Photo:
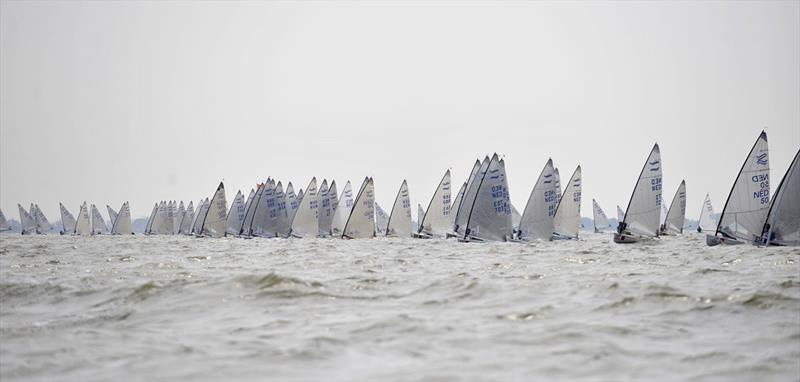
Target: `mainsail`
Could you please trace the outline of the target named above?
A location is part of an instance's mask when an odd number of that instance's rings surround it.
[[[342,238],[371,238],[375,236],[374,205],[374,184],[372,178],[367,177],[362,184],[355,200],[354,204],[344,228]]]
[[[331,226],[332,235],[337,236],[341,236],[344,230],[345,225],[352,209],[353,203],[353,193],[350,181],[348,181],[345,186],[338,200]]]
[[[133,233],[132,228],[130,211],[129,204],[127,200],[122,206],[119,211],[119,212],[114,220],[112,227],[111,234],[129,235]]]
[[[110,220],[109,221],[113,228],[114,222],[115,222],[118,215],[118,213],[112,209],[108,204],[107,206],[107,210],[109,217]]]
[[[782,180],[777,190],[764,228],[766,241],[765,244],[798,246],[800,243],[800,169],[798,169],[798,158],[800,154],[799,150]]]
[[[32,234],[36,234],[36,223],[33,216],[19,204],[18,205],[19,213],[20,217],[21,229],[21,235]]]
[[[268,223],[265,227],[264,230],[274,237],[285,237],[285,228],[288,223],[288,215],[286,203],[286,195],[284,192],[282,182],[279,181],[274,189],[274,207],[270,208],[268,218]]]
[[[388,226],[389,216],[384,209],[380,207],[376,201],[374,211],[375,209],[375,215],[376,233],[385,235],[386,230]]]
[[[554,226],[553,238],[577,239],[580,227],[580,212],[582,192],[582,174],[581,167],[578,166],[566,186],[557,207],[553,222]]]
[[[521,215],[512,202],[511,206],[512,226],[515,232],[518,228],[521,221]]]
[[[152,234],[152,226],[155,220],[155,216],[156,216],[159,204],[160,203],[155,203],[155,204],[152,211],[145,228],[144,233],[145,234],[150,235],[148,234]]]
[[[268,179],[265,187],[256,207],[255,213],[249,234],[253,236],[266,237],[274,237],[278,234],[276,233],[277,219],[277,206],[276,183],[272,178]]]
[[[9,226],[8,222],[5,217],[1,209],[0,211],[0,232],[5,231],[7,231],[11,229]]]
[[[173,232],[177,234],[179,233],[183,218],[185,215],[186,209],[185,209],[183,201],[181,199],[180,203],[173,220],[174,224]]]
[[[555,168],[554,171],[555,188],[556,194],[556,200],[559,201],[561,200],[562,192],[560,180],[560,174],[558,168]]]
[[[614,242],[625,243],[636,241],[635,236],[646,237],[658,237],[662,198],[662,167],[659,146],[655,143],[640,173],[631,196],[623,221],[617,229]]]
[[[452,228],[452,223],[450,218],[451,198],[451,175],[450,170],[447,170],[440,181],[431,199],[424,215],[420,222],[420,225],[417,232],[419,237],[428,237],[445,236]]]
[[[555,170],[553,166],[552,159],[548,159],[536,182],[527,202],[521,218],[517,234],[517,239],[526,241],[533,240],[550,240],[554,230],[553,221],[558,203],[555,179]]]
[[[404,180],[401,185],[394,202],[387,226],[386,236],[405,237],[410,237],[412,232],[412,227],[411,212],[409,192],[406,180]]]
[[[301,200],[297,211],[291,225],[291,236],[298,237],[317,237],[319,228],[318,209],[318,198],[316,178],[314,176],[306,189],[305,193]]]
[[[485,163],[488,168],[488,155],[483,162],[477,159],[473,165],[467,180],[457,196],[457,206],[453,205],[457,208],[451,208],[451,220],[449,229],[452,230],[453,236],[458,236],[459,230],[463,230],[466,221],[466,217],[465,215],[469,213],[464,207],[465,201],[467,197],[467,193],[472,187],[472,185],[479,172]],[[474,192],[470,195],[469,204],[474,200]],[[418,215],[418,220],[420,222],[425,213]],[[485,173],[485,168],[482,169]]]
[[[245,199],[240,189],[236,195],[232,203],[229,211],[227,217],[226,230],[226,234],[233,235],[238,235],[244,220],[245,210]]]
[[[490,157],[486,156],[479,167],[474,176],[471,175],[468,181],[466,190],[462,199],[459,210],[460,210],[457,214],[453,228],[453,232],[459,237],[464,238],[464,229],[467,225],[471,211],[476,199],[480,185],[488,169],[490,161]]]
[[[718,224],[714,216],[714,212],[709,194],[707,194],[704,201],[703,206],[701,210],[699,221],[698,232],[702,232],[703,230],[710,231],[715,230]]]
[[[224,236],[226,228],[227,214],[227,204],[225,196],[225,191],[223,182],[220,183],[210,202],[199,230],[199,235],[203,236],[218,237]]]
[[[453,231],[457,215],[461,205],[467,186],[467,182],[464,182],[456,194],[451,207],[449,216],[450,218],[448,230]]]
[[[762,131],[747,156],[737,176],[722,212],[715,235],[707,238],[707,244],[712,245],[728,239],[751,242],[759,242],[770,205],[769,168],[768,143],[766,133]]]
[[[150,232],[151,234],[166,235],[172,233],[172,227],[169,223],[169,212],[168,203],[162,200],[159,204],[155,217],[154,217]]]
[[[510,198],[504,162],[494,153],[485,172],[480,171],[474,182],[477,186],[477,191],[469,209],[466,214],[467,218],[463,239],[467,241],[505,241],[513,239],[513,231]],[[466,198],[467,203],[470,198]]]
[[[621,209],[619,205],[617,205],[617,217],[618,223],[620,223],[624,220],[625,212]]]
[[[62,234],[74,233],[75,229],[76,221],[74,217],[66,208],[62,203],[59,203],[61,218],[63,229]]]
[[[52,230],[52,227],[48,220],[43,213],[37,203],[34,207],[34,217],[36,224],[36,230],[38,234],[45,234],[51,230]]]
[[[330,187],[327,186],[326,181],[323,181],[323,185],[320,187],[319,208],[319,230],[318,235],[321,237],[327,237],[331,235],[331,229],[335,211],[336,193],[337,193],[335,181],[332,181]]]
[[[203,221],[206,217],[210,204],[208,197],[207,199],[202,200],[199,207],[197,212],[195,213],[195,217],[191,233],[196,235],[200,234]]]
[[[103,219],[101,214],[97,208],[94,204],[91,205],[92,223],[92,234],[99,234],[108,233],[108,227]]]
[[[299,205],[299,201],[297,199],[291,182],[289,182],[284,193],[282,204],[286,214],[279,214],[279,221],[278,234],[282,237],[289,237],[291,226],[295,211]]]
[[[271,179],[267,179],[265,182],[257,185],[256,191],[252,200],[245,208],[245,215],[238,235],[249,236],[252,234],[252,229],[255,216],[260,204],[261,199],[267,189],[267,185]]]
[[[89,215],[89,211],[86,201],[80,207],[78,216],[76,220],[75,231],[73,232],[77,235],[82,235],[86,236],[92,234],[92,229]]]
[[[682,234],[685,219],[686,203],[686,197],[685,180],[682,180],[675,195],[672,200],[670,207],[666,215],[664,226],[665,226],[664,233]]]
[[[181,220],[180,226],[178,232],[180,234],[191,234],[192,224],[193,223],[195,214],[194,211],[193,201],[190,201]]]
[[[592,199],[593,207],[593,217],[594,231],[599,232],[610,227],[608,220],[604,212],[600,206],[595,199]]]

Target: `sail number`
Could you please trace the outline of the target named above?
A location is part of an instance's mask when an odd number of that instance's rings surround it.
[[[769,174],[758,174],[751,177],[751,180],[755,185],[756,183],[759,190],[753,192],[753,198],[759,200],[759,204],[767,204],[769,201]]]

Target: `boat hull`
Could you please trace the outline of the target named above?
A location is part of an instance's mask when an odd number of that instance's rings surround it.
[[[635,243],[639,241],[637,237],[627,234],[614,233],[614,242],[620,244],[630,244]]]
[[[710,235],[706,235],[706,244],[709,246],[714,246],[722,244],[723,245],[737,245],[745,243],[739,240],[722,236]]]

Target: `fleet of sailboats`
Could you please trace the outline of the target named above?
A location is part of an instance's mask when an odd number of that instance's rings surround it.
[[[521,213],[512,205],[504,159],[497,154],[475,160],[466,181],[454,184],[450,169],[444,173],[425,209],[418,203],[417,221],[413,221],[408,183],[403,179],[388,213],[376,203],[374,179],[366,176],[356,193],[348,180],[339,195],[335,181],[324,180],[318,186],[316,178],[312,178],[307,187],[296,193],[291,182],[286,184],[271,178],[251,189],[247,197],[239,190],[228,207],[224,185],[221,181],[211,198],[201,198],[198,203],[168,200],[155,203],[144,229],[146,235],[192,235],[196,237],[332,238],[359,239],[380,236],[404,238],[454,238],[466,242],[507,241],[523,242],[572,239],[579,239],[581,229],[582,171],[578,165],[562,191],[559,171],[549,158],[539,174]],[[761,245],[800,245],[800,171],[798,167],[799,150],[771,198],[767,136],[763,131],[750,150],[734,182],[718,220],[707,193],[700,212],[697,232],[707,231],[707,245],[749,243]],[[682,180],[668,206],[662,195],[662,163],[659,145],[655,144],[648,155],[636,181],[626,209],[616,206],[618,225],[613,237],[615,242],[625,244],[671,235],[683,235],[686,219],[686,182]],[[133,233],[130,205],[126,200],[117,211],[107,204],[108,225],[95,204],[82,203],[76,218],[59,202],[61,234],[78,235],[128,235]],[[22,235],[47,234],[53,227],[37,204],[33,203],[27,209],[18,204]],[[592,198],[592,219],[595,233],[601,233],[613,227],[599,203]],[[9,222],[0,210],[0,232],[11,230]],[[452,195],[452,184],[459,187]]]

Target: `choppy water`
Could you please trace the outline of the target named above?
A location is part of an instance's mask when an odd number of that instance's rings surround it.
[[[213,379],[324,380],[487,380],[567,379],[572,380],[800,380],[800,248],[706,247],[700,235],[664,239],[653,244],[615,245],[609,235],[588,234],[579,242],[466,244],[442,240],[286,240],[196,239],[185,237],[37,237],[3,236],[0,240],[0,379],[87,380]]]

